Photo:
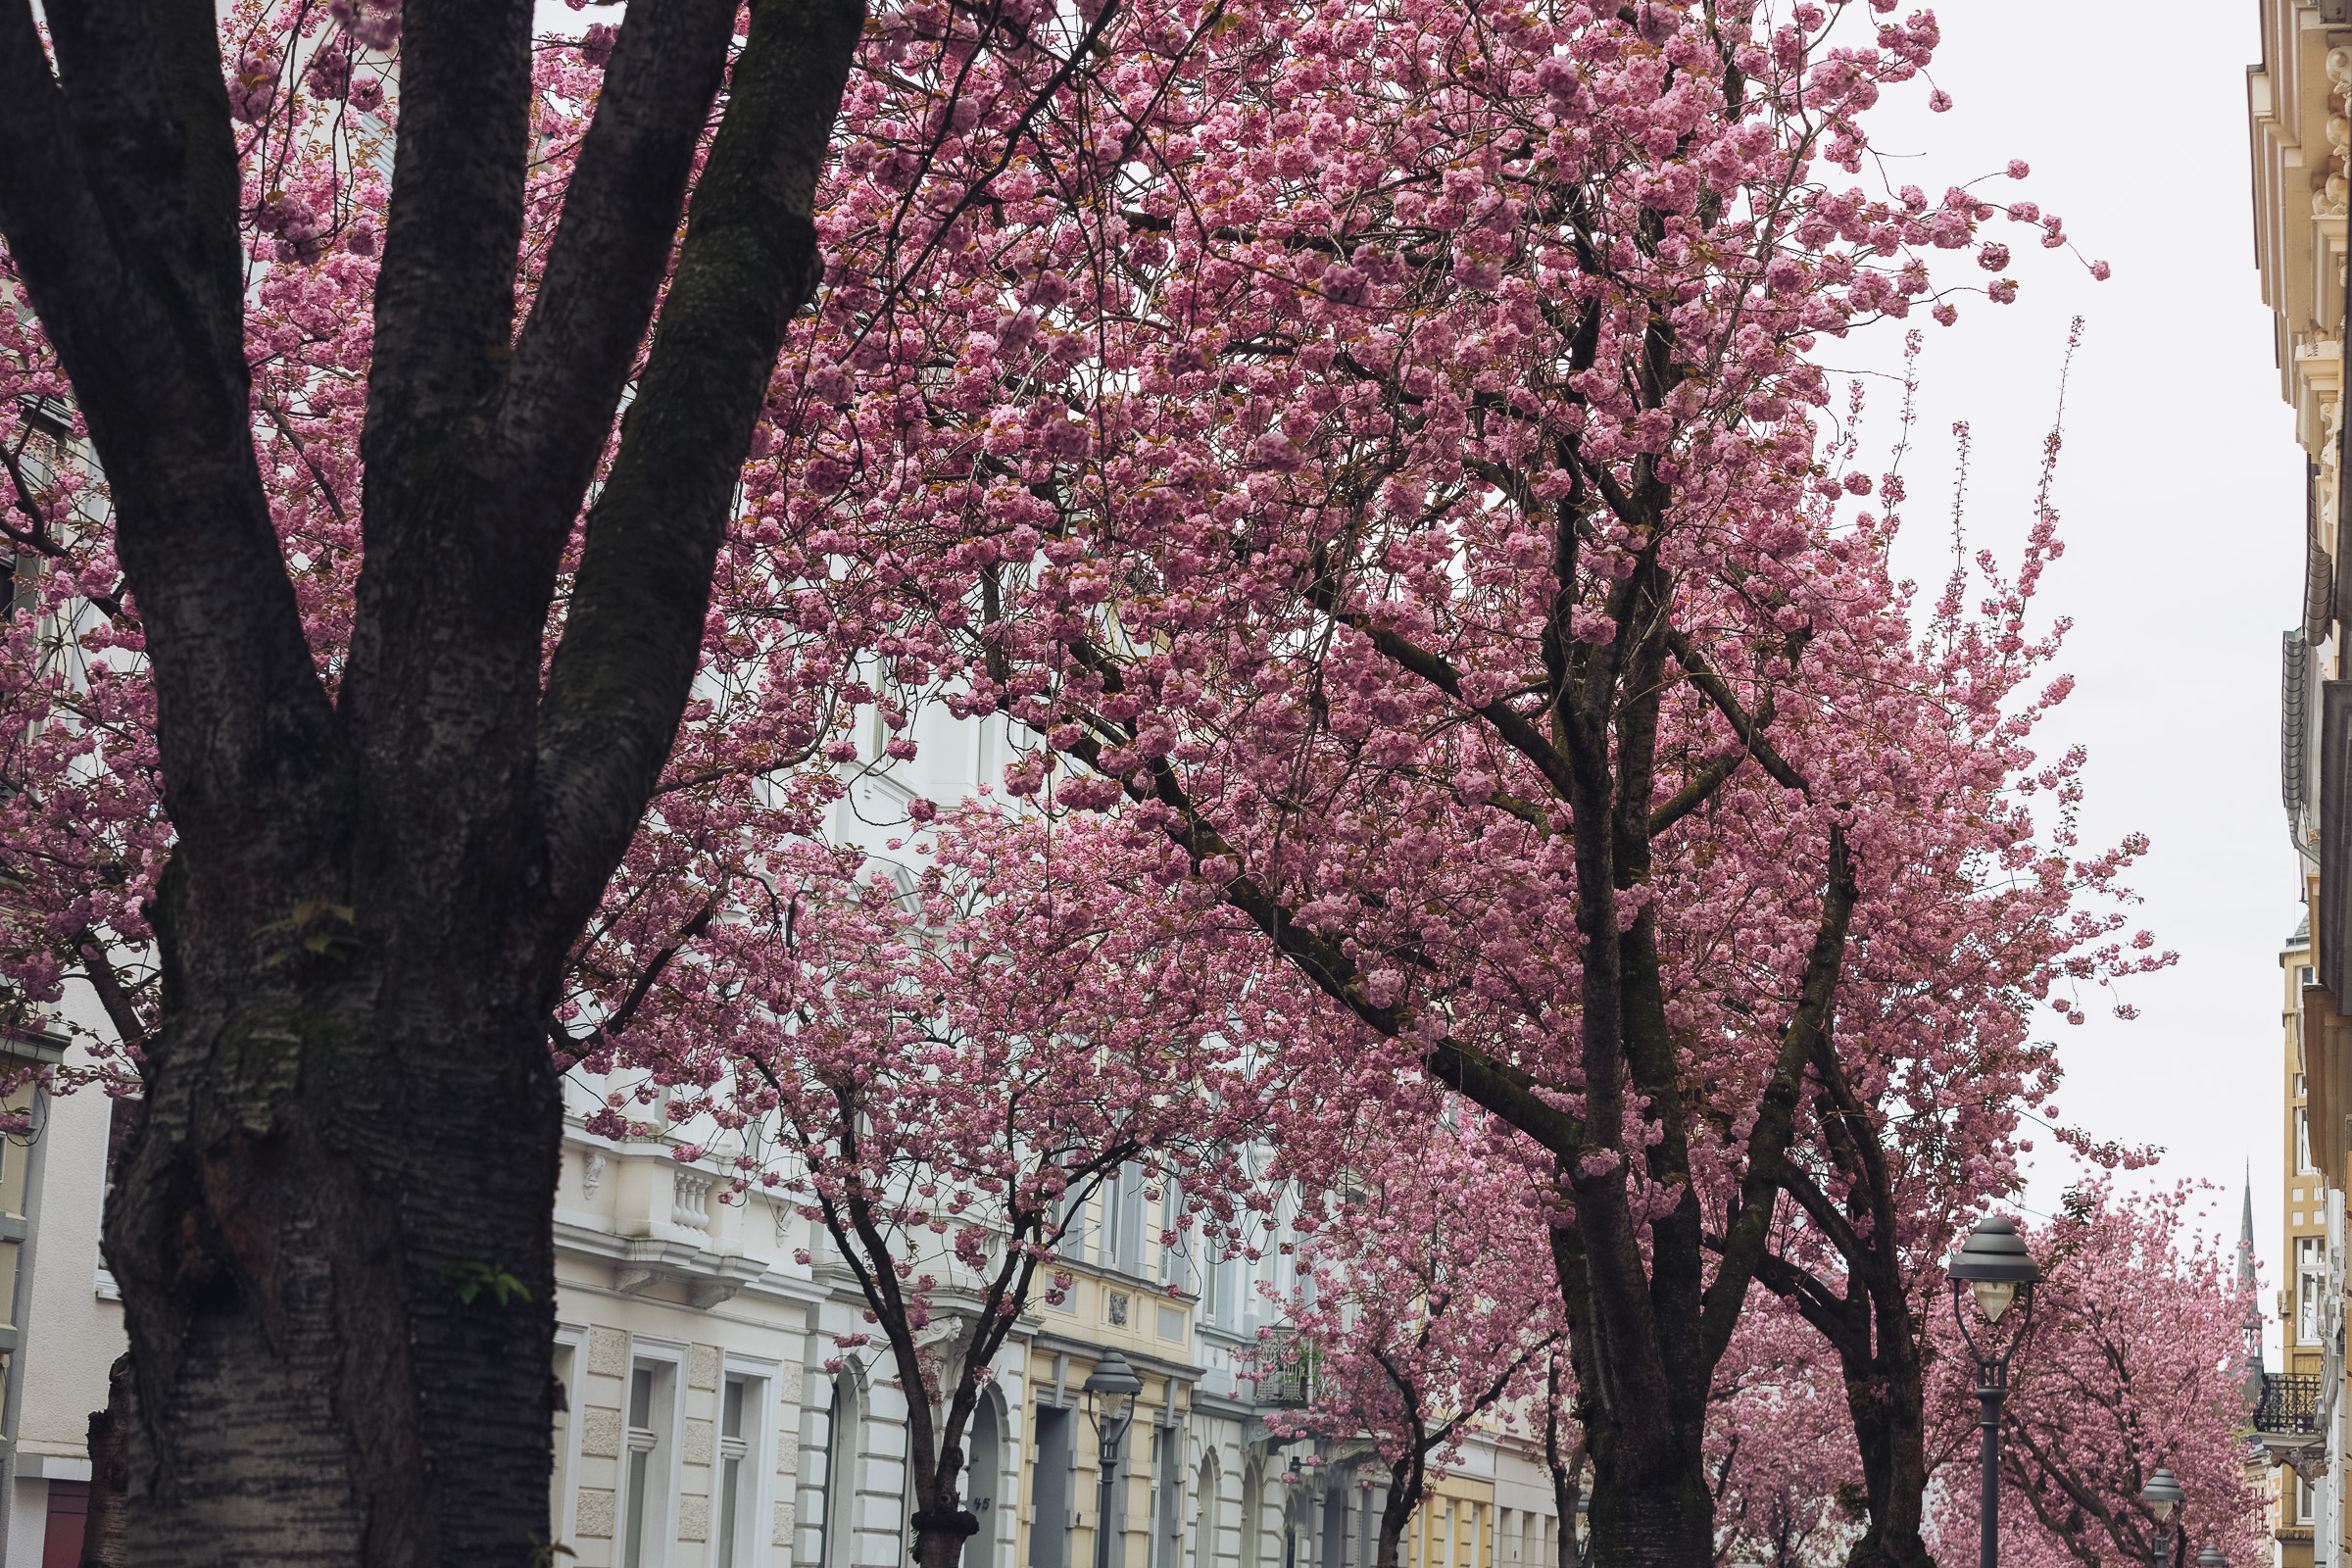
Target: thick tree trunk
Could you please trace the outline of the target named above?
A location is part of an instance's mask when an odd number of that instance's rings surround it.
[[[1400,1541],[1418,1504],[1418,1484],[1404,1484],[1394,1474],[1378,1526],[1374,1568],[1398,1568],[1402,1561]]]
[[[1552,1232],[1554,1260],[1567,1309],[1572,1364],[1577,1376],[1577,1414],[1593,1473],[1588,1505],[1588,1539],[1581,1557],[1584,1562],[1643,1568],[1707,1568],[1713,1562],[1713,1497],[1704,1466],[1704,1380],[1697,1403],[1672,1396],[1646,1401],[1605,1398],[1611,1375],[1607,1338],[1594,1307],[1592,1284],[1576,1232],[1563,1228]],[[1562,1533],[1574,1531],[1574,1518],[1563,1514]]]
[[[123,1291],[134,1373],[127,1402],[128,1559],[143,1564],[334,1560],[384,1563],[518,1561],[546,1532],[553,1312],[552,1199],[562,1121],[543,1025],[557,954],[524,970],[493,933],[419,899],[401,941],[292,961],[285,982],[231,991],[175,980],[149,1071],[145,1123],[109,1204],[106,1251]],[[167,916],[166,950],[180,958],[250,942],[254,913],[182,909]]]
[[[928,1507],[916,1511],[912,1520],[916,1535],[911,1556],[919,1568],[959,1568],[966,1542],[982,1528],[977,1515],[962,1507],[958,1499],[951,1495],[947,1509]]]
[[[563,1123],[547,1030],[563,965],[658,781],[696,671],[711,574],[740,466],[787,323],[816,286],[812,194],[864,14],[856,0],[758,0],[679,245],[679,206],[728,61],[736,0],[670,0],[624,21],[526,321],[514,319],[531,110],[529,0],[413,0],[401,43],[401,107],[364,437],[366,556],[349,656],[330,694],[299,616],[253,449],[237,169],[212,0],[53,7],[47,48],[24,0],[0,0],[0,234],[87,416],[157,688],[163,795],[179,842],[155,897],[163,1014],[145,1055],[146,1108],[107,1207],[106,1255],[123,1293],[131,1360],[105,1423],[121,1456],[124,1559],[137,1565],[521,1565],[546,1544],[552,1393],[552,1200]],[[543,646],[558,569],[630,375],[638,389],[587,530],[555,658]],[[670,287],[640,374],[637,354],[666,275]]]
[[[1614,1568],[1702,1568],[1714,1562],[1714,1504],[1701,1458],[1669,1451],[1661,1461],[1644,1452],[1642,1468],[1627,1466],[1612,1445],[1596,1445],[1593,1449],[1594,1483],[1590,1505],[1587,1560]]]

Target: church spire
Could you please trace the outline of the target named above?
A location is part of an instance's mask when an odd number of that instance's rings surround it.
[[[2250,1157],[2246,1169],[2239,1248],[2238,1281],[2241,1287],[2251,1290],[2257,1283],[2254,1255],[2254,1218],[2251,1198]]]
[[[2249,1400],[2259,1400],[2264,1384],[2263,1327],[2257,1291],[2258,1277],[2255,1259],[2253,1211],[2251,1198],[2250,1156],[2247,1162],[2243,1196],[2237,1279],[2248,1299],[2248,1318],[2243,1326],[2247,1345],[2247,1371],[2245,1381]]]

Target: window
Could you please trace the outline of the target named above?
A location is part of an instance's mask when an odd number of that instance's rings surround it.
[[[115,1098],[109,1102],[109,1123],[105,1174],[100,1206],[101,1217],[122,1160],[127,1156],[128,1147],[142,1125],[144,1110],[144,1098],[123,1096]],[[121,1300],[120,1289],[104,1257],[102,1233],[95,1274],[95,1295],[102,1299]]]
[[[2316,980],[2316,971],[2314,965],[2303,965],[2298,969],[2299,983],[2304,986],[2309,986],[2314,984]]]
[[[2312,1163],[2307,1107],[2298,1105],[2294,1111],[2297,1174],[2316,1174],[2316,1166]]]
[[[2293,1074],[2293,1098],[2300,1100],[2307,1099],[2308,1094],[2307,1085],[2307,1074],[2300,1072]]]
[[[554,1475],[550,1494],[550,1541],[564,1543],[569,1534],[570,1482],[575,1469],[570,1439],[572,1424],[570,1411],[575,1389],[575,1346],[560,1339],[556,1347],[554,1369],[559,1396],[553,1419]]]
[[[631,1368],[624,1451],[621,1532],[621,1568],[657,1568],[665,1560],[670,1519],[674,1445],[671,1441],[677,1375],[675,1363],[639,1358]]]
[[[1145,1178],[1142,1168],[1128,1164],[1105,1188],[1102,1264],[1132,1274],[1142,1274],[1145,1220]]]
[[[720,1405],[719,1458],[720,1466],[714,1546],[714,1568],[737,1568],[738,1539],[750,1536],[743,1517],[751,1500],[745,1494],[744,1461],[751,1450],[746,1440],[745,1413],[748,1390],[746,1379],[729,1376],[722,1386]]]
[[[2322,1301],[2326,1278],[2326,1265],[2322,1238],[2304,1237],[2297,1240],[2297,1338],[2302,1344],[2320,1343],[2322,1328]]]

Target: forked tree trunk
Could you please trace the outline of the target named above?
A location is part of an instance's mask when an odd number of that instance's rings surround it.
[[[521,1565],[546,1552],[552,1390],[552,1199],[563,1122],[547,1029],[564,963],[658,782],[696,671],[711,574],[739,471],[787,323],[816,285],[812,193],[863,18],[858,0],[757,0],[679,246],[679,207],[728,62],[737,0],[680,0],[633,9],[620,29],[527,319],[514,322],[534,57],[530,0],[410,0],[401,46],[400,124],[377,297],[364,459],[366,562],[338,688],[322,686],[281,557],[253,444],[237,168],[213,0],[102,1],[47,9],[55,71],[27,0],[0,0],[0,235],[72,382],[109,486],[118,549],[153,667],[164,798],[179,842],[155,898],[163,1016],[145,1047],[147,1107],[107,1206],[106,1253],[123,1293],[130,1364],[109,1406],[100,1514],[122,1504],[127,1564]],[[630,376],[637,391],[588,526],[553,662],[543,647],[558,569]],[[671,285],[642,370],[637,357],[666,274]]]

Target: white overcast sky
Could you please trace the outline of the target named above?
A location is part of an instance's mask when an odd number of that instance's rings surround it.
[[[2302,912],[2278,786],[2279,635],[2298,612],[2303,523],[2300,467],[2253,262],[2245,67],[2259,57],[2256,4],[2159,3],[2123,9],[2084,0],[1961,0],[1938,10],[1946,34],[1934,74],[1957,106],[1933,117],[1910,92],[1874,133],[1882,153],[1918,154],[1913,181],[1931,190],[2027,159],[2031,179],[1980,186],[1989,200],[2030,198],[2063,215],[2083,254],[2113,263],[2114,278],[2097,284],[2064,254],[2034,249],[2015,224],[2019,303],[1965,302],[1957,328],[1928,328],[1919,446],[1905,465],[1910,569],[1934,579],[1944,545],[1953,419],[1973,421],[1970,538],[2012,559],[2026,527],[2040,439],[2049,421],[2069,317],[2087,318],[2073,373],[2056,496],[2067,552],[2045,580],[2040,607],[2076,621],[2062,664],[2080,683],[2047,730],[2047,756],[2078,740],[2088,748],[2085,846],[2143,830],[2152,850],[2132,879],[2145,901],[2134,916],[2180,956],[2173,971],[2130,983],[2139,1019],[2121,1023],[2098,1008],[2082,1028],[2045,1016],[2068,1071],[2059,1105],[2097,1135],[2165,1147],[2160,1175],[2205,1178],[2228,1188],[2218,1215],[2234,1237],[2242,1173],[2249,1158],[2267,1299],[2279,1279],[2280,1051],[2278,949]],[[2028,1205],[2049,1210],[2073,1168],[2044,1139]],[[1886,364],[1885,342],[1849,345],[1854,364]]]

